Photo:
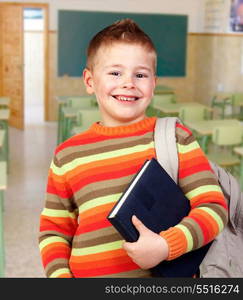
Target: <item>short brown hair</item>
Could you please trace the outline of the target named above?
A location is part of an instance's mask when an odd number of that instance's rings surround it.
[[[152,41],[148,35],[142,30],[140,28],[133,20],[129,19],[123,19],[116,22],[105,28],[96,34],[92,39],[89,44],[87,51],[87,68],[91,70],[94,62],[94,58],[101,46],[105,46],[110,45],[115,42],[124,42],[132,44],[138,44],[146,48],[150,52],[154,52],[155,56],[155,66],[156,64],[156,50],[154,45]]]

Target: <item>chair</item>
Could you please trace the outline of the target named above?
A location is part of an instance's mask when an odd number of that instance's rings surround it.
[[[178,115],[179,119],[184,123],[192,121],[192,122],[205,120],[208,119],[208,112],[206,108],[198,105],[199,106],[193,105],[185,105],[187,106],[183,106],[179,109],[179,113]],[[204,137],[198,134],[196,131],[192,130],[192,132],[195,137],[198,141],[201,146],[203,145],[204,141]]]
[[[71,97],[68,97],[66,101],[66,105],[61,109],[61,113],[60,120],[61,124],[60,126],[61,130],[59,142],[63,142],[65,140],[70,137],[71,129],[76,123],[77,110],[81,109],[92,108],[93,104],[93,97],[91,96],[75,96]]]
[[[234,93],[232,97],[232,104],[233,116],[238,119],[243,120],[243,93]]]
[[[223,92],[220,92],[213,95],[211,102],[211,107],[214,108],[219,108],[221,111],[220,117],[223,119],[225,118],[225,114],[227,106],[228,108],[229,106],[232,112],[232,94]]]
[[[157,94],[170,94],[174,93],[174,92],[173,88],[168,86],[157,84],[154,90],[154,93]]]
[[[240,161],[237,155],[233,153],[233,148],[238,145],[242,145],[243,137],[243,129],[241,125],[233,125],[227,126],[218,126],[214,128],[211,141],[211,145],[209,145],[209,150],[207,156],[210,160],[227,169],[232,172],[235,172],[235,166],[239,166]]]
[[[158,105],[162,103],[174,103],[176,102],[176,98],[174,93],[173,95],[172,93],[170,94],[157,94],[153,96],[151,103],[153,105]]]
[[[150,104],[147,110],[147,115],[150,116],[162,116],[161,112],[155,107],[161,105],[159,104],[170,103],[176,103],[176,98],[175,94],[171,93],[166,93],[168,94],[155,94],[152,99]]]
[[[68,107],[77,108],[88,108],[92,107],[92,101],[93,97],[89,96],[78,96],[76,97],[71,97],[67,99],[67,105]]]
[[[71,129],[71,135],[74,135],[86,130],[87,129],[94,123],[100,120],[101,117],[100,112],[98,109],[94,108],[92,109],[83,109],[78,111],[77,114],[77,122],[75,126]]]
[[[182,122],[191,121],[199,121],[204,120],[208,118],[208,113],[205,107],[198,105],[186,105],[179,108],[179,117]]]
[[[240,186],[243,193],[243,145],[240,147],[235,147],[233,148],[234,154],[235,152],[238,157],[239,155],[240,161],[239,176]]]

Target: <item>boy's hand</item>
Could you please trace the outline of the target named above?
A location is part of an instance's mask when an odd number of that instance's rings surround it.
[[[133,216],[132,221],[134,225],[138,231],[140,235],[137,241],[132,243],[126,242],[123,243],[123,248],[136,264],[140,266],[143,269],[148,269],[153,267],[168,257],[168,245],[165,239],[160,236],[160,235],[155,233],[150,230],[135,216]]]

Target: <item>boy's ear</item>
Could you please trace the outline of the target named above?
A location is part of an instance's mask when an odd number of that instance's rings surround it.
[[[88,94],[92,94],[94,93],[93,84],[93,77],[91,71],[89,69],[85,68],[83,72],[83,77],[84,83],[86,87],[86,90]]]
[[[154,96],[154,91],[156,86],[158,77],[155,75],[154,78],[154,83],[153,94]]]
[[[158,78],[155,74],[155,86],[156,86],[158,79]]]

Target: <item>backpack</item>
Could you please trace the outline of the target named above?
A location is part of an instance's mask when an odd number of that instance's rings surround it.
[[[214,240],[200,266],[200,277],[222,277],[226,278],[233,277],[243,277],[243,261],[242,257],[243,249],[243,194],[241,191],[239,183],[235,177],[215,163],[209,161],[214,172],[228,204],[229,212],[228,222],[222,232]],[[166,117],[164,118],[157,118],[154,135],[156,156],[158,161],[177,184],[178,178],[178,156],[176,144],[175,128],[176,122],[182,123],[177,117]]]

